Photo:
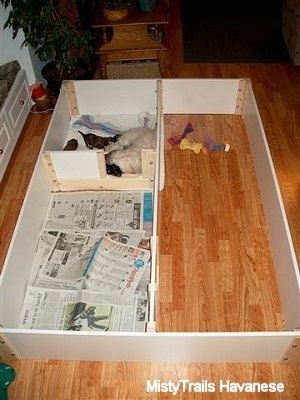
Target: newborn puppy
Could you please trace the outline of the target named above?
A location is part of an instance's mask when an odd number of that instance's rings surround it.
[[[70,139],[67,143],[63,149],[64,151],[69,150],[76,150],[78,146],[78,141],[75,139]]]
[[[118,138],[120,135],[118,134],[113,137],[103,137],[90,133],[86,134],[82,133],[84,132],[78,131],[82,136],[86,145],[89,149],[97,148],[98,149],[102,149],[109,145],[110,143],[114,143]]]

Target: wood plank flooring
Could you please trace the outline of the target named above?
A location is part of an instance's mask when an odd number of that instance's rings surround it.
[[[6,172],[0,184],[0,270],[2,268],[11,238],[30,179],[41,146],[52,114],[30,114],[25,124]]]
[[[165,187],[160,196],[159,236],[160,242],[159,310],[158,315],[158,331],[270,331],[283,329],[279,295],[257,181],[246,131],[242,118],[234,115],[166,115],[165,120],[165,150],[166,178]],[[189,141],[203,143],[207,135],[217,143],[228,143],[232,146],[228,152],[215,150],[210,152],[197,154],[189,150],[180,150],[178,145],[172,146],[166,142],[168,138],[182,132],[187,123],[191,123],[195,130],[187,136]]]
[[[169,399],[238,400],[300,400],[300,365],[260,364],[251,363],[245,364],[127,363],[67,361],[13,360],[9,362],[17,371],[17,378],[9,388],[9,400],[94,400],[98,399],[119,400],[153,400]],[[170,56],[166,68],[168,77],[251,78],[280,185],[298,260],[300,260],[300,194],[299,190],[300,118],[300,68],[287,64],[184,64],[182,58],[180,16],[179,12],[180,0],[173,0],[170,10]],[[34,163],[51,115],[30,115],[8,171],[0,186],[0,265],[2,266]],[[221,378],[241,382],[284,382],[285,390],[281,393],[193,393],[181,392],[176,396],[165,393],[146,394],[146,379],[172,380],[176,383],[180,379],[188,379],[192,382],[206,379],[217,384]],[[166,256],[165,261],[170,270],[172,260]]]
[[[36,361],[25,360],[10,362],[17,372],[17,379],[9,388],[9,400],[98,400],[102,399],[111,400],[164,400],[168,399],[185,400],[189,399],[218,400],[298,400],[300,391],[299,384],[299,367],[287,365],[265,364],[197,364],[175,363],[118,363],[71,361]],[[192,382],[201,382],[205,380],[214,384],[217,391],[210,393],[196,393],[180,390],[176,396],[170,393],[147,393],[146,386],[147,379],[152,380],[156,379],[166,383],[170,380],[176,384],[181,379],[188,379]],[[228,393],[219,391],[219,384],[221,379],[239,383],[248,382],[281,382],[286,386],[283,393]]]

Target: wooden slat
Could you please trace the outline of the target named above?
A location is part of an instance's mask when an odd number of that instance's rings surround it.
[[[74,82],[70,80],[67,80],[63,82],[63,88],[66,90],[68,97],[70,109],[70,113],[73,117],[74,116],[79,114],[79,109],[76,94],[74,83]]]
[[[293,363],[300,364],[300,338],[295,338],[291,341],[290,345],[285,353],[282,358],[281,362],[284,364],[291,364]]]
[[[56,191],[60,190],[60,183],[58,180],[53,163],[50,152],[45,152],[43,155],[43,163],[52,189],[50,190]]]
[[[13,350],[9,345],[5,339],[0,336],[0,361],[3,360],[12,359],[16,359],[16,356]]]
[[[244,111],[246,97],[247,95],[247,91],[248,85],[252,84],[251,83],[249,79],[240,79],[238,91],[236,106],[236,111],[234,112],[238,115],[243,115]]]

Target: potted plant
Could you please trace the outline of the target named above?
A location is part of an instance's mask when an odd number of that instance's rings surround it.
[[[118,21],[123,19],[128,15],[130,6],[130,1],[128,0],[100,0],[100,5],[102,8],[104,17],[108,20],[111,21]]]
[[[91,57],[93,53],[93,35],[86,12],[83,19],[79,17],[78,6],[78,1],[72,0],[0,0],[1,3],[5,8],[10,7],[7,20],[4,27],[11,27],[13,32],[13,39],[17,36],[19,29],[23,30],[24,34],[24,41],[22,45],[30,46],[41,61],[50,61],[43,69],[42,74],[48,82],[52,80],[58,82],[59,87],[63,79],[76,79],[84,75],[86,72],[91,70]],[[81,0],[80,6],[84,2],[88,2],[88,0]]]

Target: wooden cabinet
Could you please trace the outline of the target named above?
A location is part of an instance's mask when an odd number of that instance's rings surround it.
[[[0,113],[0,181],[3,176],[13,151],[22,129],[30,110],[30,93],[28,81],[24,70],[20,70],[10,91],[4,103]]]
[[[143,12],[136,8],[132,9],[127,17],[120,21],[115,22],[106,20],[102,14],[102,10],[99,9],[94,22],[93,27],[98,33],[98,42],[96,46],[95,53],[99,55],[100,59],[100,68],[101,78],[107,79],[106,64],[111,61],[158,59],[162,75],[164,75],[164,57],[168,46],[167,41],[168,31],[167,33],[168,20],[163,1],[159,0],[152,12]]]

